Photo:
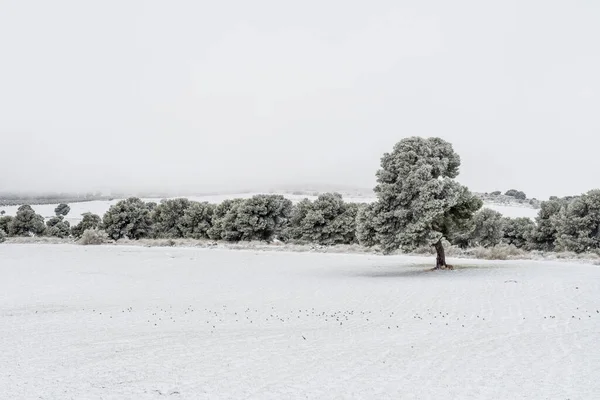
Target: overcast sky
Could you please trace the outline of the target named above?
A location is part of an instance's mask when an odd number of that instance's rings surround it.
[[[451,1],[347,0],[123,1],[0,0],[0,191],[186,189],[205,190],[291,184],[326,183],[372,188],[381,155],[406,136],[438,136],[452,142],[463,160],[459,180],[475,191],[522,189],[531,197],[577,194],[600,186],[600,1]]]

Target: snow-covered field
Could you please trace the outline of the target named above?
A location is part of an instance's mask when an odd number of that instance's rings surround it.
[[[112,201],[94,201],[75,203],[70,203],[71,211],[67,218],[71,224],[75,224],[79,222],[83,213],[90,212],[102,216],[113,205],[117,203],[121,199],[116,199]],[[520,206],[500,205],[487,202],[484,206],[495,210],[509,217],[528,217],[534,219],[537,215],[538,211],[530,207]],[[216,204],[228,199],[235,198],[249,198],[259,193],[241,193],[239,194],[227,194],[186,197],[191,200]],[[46,205],[32,205],[35,211],[46,218],[54,217],[54,210],[58,204],[48,204]],[[351,202],[361,203],[374,201],[374,198],[366,197],[362,197],[344,196],[344,201]],[[283,195],[296,203],[305,198],[316,199],[316,196],[285,194]],[[18,206],[0,206],[0,210],[5,210],[7,215],[15,216]],[[159,203],[162,198],[145,198],[144,201],[151,201]]]
[[[87,247],[72,245],[25,245],[0,244],[0,398],[12,399],[428,399],[600,399],[600,267],[587,265],[543,262],[454,260],[461,267],[454,271],[427,271],[433,260],[425,258],[257,252],[181,248]]]
[[[484,203],[484,208],[489,208],[496,211],[501,213],[505,217],[515,218],[526,217],[535,220],[539,212],[540,211],[531,207],[512,205],[501,205],[493,203]]]

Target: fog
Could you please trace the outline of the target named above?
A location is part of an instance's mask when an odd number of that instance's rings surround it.
[[[373,187],[381,155],[406,136],[439,136],[451,142],[463,160],[459,180],[475,191],[519,189],[534,197],[574,194],[598,187],[600,131],[600,3],[588,1],[302,1],[101,1],[0,1],[0,191],[79,191],[118,190],[203,191],[244,188],[320,184]]]

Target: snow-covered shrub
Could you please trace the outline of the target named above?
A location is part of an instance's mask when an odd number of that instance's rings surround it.
[[[237,210],[245,200],[241,199],[226,199],[215,207],[212,219],[212,225],[208,232],[209,238],[215,240],[237,241],[241,239],[242,234],[238,231],[236,222],[237,220]]]
[[[63,214],[58,214],[58,215],[49,219],[46,223],[47,228],[46,233],[49,236],[53,237],[64,238],[69,237],[71,231],[69,222],[64,220]]]
[[[255,240],[268,241],[274,238],[286,239],[288,235],[289,222],[292,211],[292,202],[281,195],[256,195],[249,199],[227,199],[212,209],[212,224],[207,230],[208,237],[214,240],[236,241],[243,240],[248,241]],[[208,226],[206,219],[204,226]]]
[[[98,245],[109,242],[108,236],[105,231],[100,230],[96,228],[86,229],[83,233],[81,237],[78,242],[81,245]]]
[[[557,236],[557,218],[562,208],[567,206],[571,200],[567,198],[558,198],[553,196],[550,200],[542,202],[536,220],[536,226],[529,238],[529,247],[536,250],[545,251],[552,251],[555,247]]]
[[[504,234],[504,221],[501,213],[487,208],[485,208],[474,214],[473,218],[467,221],[462,225],[461,229],[452,236],[452,244],[459,246],[461,248],[475,247],[479,246],[484,247],[489,247],[497,245],[501,242]]]
[[[151,217],[153,225],[153,237],[160,238],[183,238],[185,234],[185,229],[183,225],[183,220],[186,210],[191,206],[192,202],[185,198],[181,198],[177,199],[164,200],[153,209],[151,213]]]
[[[358,243],[357,234],[357,218],[360,205],[356,203],[345,203],[345,210],[335,221],[333,227],[337,234],[341,239],[341,244],[353,244]]]
[[[566,206],[562,207],[555,220],[556,232],[556,247],[562,251],[569,251],[580,253],[600,248],[600,190],[593,190],[573,200]]]
[[[3,243],[6,239],[7,235],[5,231],[2,229],[0,229],[0,243]]]
[[[505,194],[506,196],[510,196],[516,198],[514,199],[524,200],[528,198],[524,192],[513,189],[509,189]]]
[[[9,227],[9,235],[14,236],[33,236],[31,235],[39,236],[44,234],[46,229],[44,222],[44,218],[40,215],[35,213],[35,211],[28,205],[24,205],[19,207],[15,217],[10,222]]]
[[[362,246],[371,247],[377,244],[377,239],[374,220],[375,216],[374,211],[374,203],[367,204],[361,204],[358,210],[356,220],[356,236],[358,241]]]
[[[287,237],[290,217],[292,212],[292,202],[281,195],[257,195],[247,199],[228,199],[213,208],[211,218],[212,224],[209,228],[208,215],[204,219],[204,228],[208,227],[207,232],[209,238],[215,240],[226,240],[232,242],[243,240],[270,240],[276,237],[283,239]],[[206,213],[211,212],[207,208]]]
[[[504,224],[504,232],[503,243],[515,245],[518,248],[526,248],[530,238],[535,228],[535,223],[529,218],[524,217],[518,218],[512,218],[507,217],[503,218]]]
[[[341,195],[337,193],[326,193],[319,195],[314,202],[307,199],[300,201],[294,208],[291,219],[290,233],[290,237],[303,242],[316,243],[323,245],[346,244],[356,243],[356,218],[359,207],[357,204],[345,203]]]
[[[66,204],[62,203],[56,207],[54,211],[55,211],[56,216],[63,216],[63,217],[67,216],[70,211],[70,207]]]
[[[101,224],[101,218],[97,215],[89,212],[82,215],[82,220],[76,225],[71,228],[71,232],[72,236],[76,238],[80,238],[86,230],[91,229],[95,229],[100,228]]]
[[[0,216],[0,229],[4,231],[8,236],[9,232],[9,226],[11,222],[13,219],[13,217],[9,216]]]
[[[290,218],[292,211],[292,202],[281,195],[256,195],[251,198],[243,201],[236,210],[235,222],[236,226],[236,231],[241,234],[240,240],[270,240],[274,237],[284,238],[287,234]]]
[[[150,236],[152,222],[150,216],[150,211],[145,203],[138,198],[133,197],[128,199],[120,201],[111,207],[105,214],[103,218],[103,227],[110,238],[117,240],[126,237],[134,240]]]
[[[468,250],[467,253],[479,259],[496,260],[504,260],[521,257],[526,254],[523,250],[519,249],[513,245],[501,244],[486,248],[481,246],[473,248]]]
[[[205,202],[191,202],[190,206],[185,211],[181,221],[181,228],[185,238],[201,239],[205,239],[209,238],[208,232],[212,226],[212,222],[215,205]]]
[[[471,234],[471,244],[486,247],[496,246],[501,242],[504,235],[504,221],[501,213],[487,208],[485,208],[474,215],[473,220],[474,228]]]

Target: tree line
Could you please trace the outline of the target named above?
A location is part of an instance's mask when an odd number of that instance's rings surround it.
[[[274,239],[299,243],[327,245],[346,244],[358,244],[368,247],[379,245],[374,224],[374,203],[366,204],[345,202],[339,193],[326,193],[318,196],[316,200],[305,199],[296,204],[280,195],[257,195],[249,199],[229,199],[220,204],[192,201],[185,198],[164,200],[158,204],[133,197],[116,203],[103,217],[90,213],[83,214],[81,222],[72,226],[64,219],[69,212],[69,206],[63,203],[57,207],[55,216],[46,221],[28,205],[20,206],[15,217],[0,216],[0,236],[44,236],[79,239],[87,229],[103,229],[112,240],[126,238],[134,240],[143,238],[170,239],[182,238],[233,241],[270,241]],[[449,242],[462,248],[495,246],[503,243],[527,250],[584,252],[600,248],[598,229],[600,218],[600,191],[592,191],[582,196],[558,198],[543,202],[535,222],[529,218],[511,218],[491,209],[482,208],[455,233]]]
[[[411,251],[420,246],[432,246],[437,252],[436,268],[446,268],[444,246],[453,245],[463,248],[476,247],[492,247],[503,243],[527,250],[588,252],[600,250],[600,190],[593,190],[580,196],[551,199],[542,203],[537,219],[504,217],[498,212],[482,207],[482,200],[454,180],[458,175],[460,159],[449,143],[441,139],[413,137],[401,140],[391,152],[382,156],[381,169],[377,172],[376,201],[368,204],[345,202],[339,193],[323,193],[314,200],[305,199],[295,204],[281,195],[257,195],[247,199],[228,199],[219,204],[192,201],[185,198],[164,200],[157,204],[134,197],[115,203],[102,217],[87,212],[78,224],[71,227],[65,219],[69,212],[68,204],[61,204],[56,208],[54,217],[46,221],[28,205],[21,206],[14,217],[0,216],[0,237],[41,235],[80,239],[87,230],[103,230],[111,240],[152,238],[169,239],[187,238],[232,241],[271,241],[275,239],[285,242],[325,245],[358,244],[368,247],[377,246],[384,254],[400,249]],[[524,197],[522,192],[508,194]]]

